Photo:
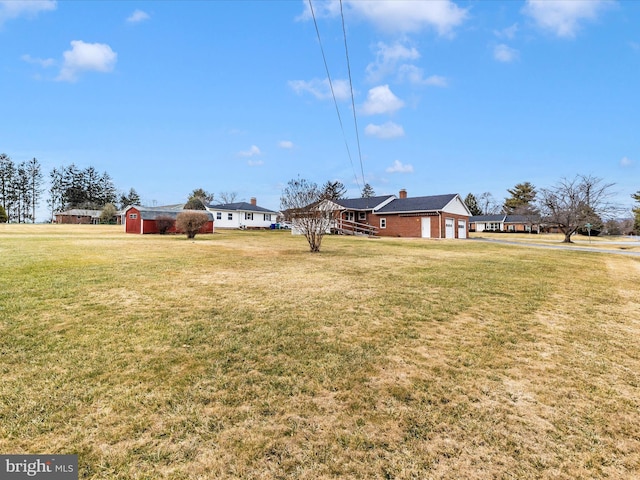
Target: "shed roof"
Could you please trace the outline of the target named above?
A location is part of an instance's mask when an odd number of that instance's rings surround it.
[[[72,209],[60,212],[56,212],[55,215],[76,216],[81,216],[100,217],[101,213],[101,210],[79,209]]]
[[[135,208],[140,213],[140,217],[145,220],[155,220],[160,217],[168,217],[176,220],[178,214],[182,212],[200,212],[206,214],[210,221],[214,220],[213,213],[203,210],[189,210],[173,208],[177,206],[153,207],[131,206],[126,209]]]

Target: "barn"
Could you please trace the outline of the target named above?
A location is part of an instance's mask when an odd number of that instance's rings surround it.
[[[182,205],[172,205],[174,206],[156,207],[130,206],[125,209],[123,213],[125,229],[125,233],[142,234],[159,234],[162,228],[161,224],[165,222],[171,224],[165,233],[178,233],[175,228],[175,221],[179,212],[199,212],[207,214],[209,221],[199,230],[198,234],[214,233],[214,218],[212,213],[201,210],[184,210]]]

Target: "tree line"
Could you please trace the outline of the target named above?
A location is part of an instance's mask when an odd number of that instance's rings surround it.
[[[46,201],[52,220],[57,212],[75,208],[101,210],[108,206],[115,211],[118,204],[121,209],[128,205],[140,203],[140,197],[132,187],[128,193],[119,193],[110,175],[106,172],[100,172],[93,167],[80,168],[74,164],[53,168],[49,173],[49,187],[45,191],[45,176],[41,165],[36,158],[16,164],[8,155],[1,153],[0,158],[0,223],[5,222],[26,223],[35,222],[36,210],[41,204],[44,194],[48,194]]]

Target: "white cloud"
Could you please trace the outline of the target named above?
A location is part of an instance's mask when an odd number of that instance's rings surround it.
[[[294,146],[293,142],[284,140],[282,142],[281,140],[278,144],[279,147],[285,149],[292,149]]]
[[[108,72],[112,71],[117,60],[117,53],[114,52],[109,45],[98,43],[86,43],[80,40],[71,41],[72,49],[64,52],[64,62],[57,79],[61,81],[76,81],[79,73],[83,71],[89,71]]]
[[[376,58],[375,62],[370,63],[366,68],[368,80],[372,82],[377,82],[386,76],[395,72],[397,64],[402,61],[413,60],[420,58],[420,54],[416,48],[402,45],[399,41],[392,45],[388,45],[382,41],[377,44]]]
[[[450,35],[455,27],[459,26],[462,22],[468,18],[468,10],[459,7],[451,0],[416,1],[412,0],[349,0],[347,3],[351,11],[368,20],[382,30],[402,33],[417,32],[427,28],[433,28],[441,35]]]
[[[147,13],[141,10],[137,9],[125,20],[129,23],[139,23],[149,19],[151,17]]]
[[[297,94],[310,93],[318,99],[324,100],[332,98],[331,86],[328,80],[314,79],[310,81],[298,80],[289,81],[288,84]],[[337,100],[345,100],[350,98],[350,89],[348,80],[333,80],[333,92]]]
[[[634,161],[625,156],[620,161],[620,166],[623,167],[629,167],[633,165],[634,163]]]
[[[410,164],[404,164],[398,160],[395,160],[392,166],[387,168],[386,171],[388,173],[412,173],[414,170],[412,165]]]
[[[403,127],[392,122],[387,122],[381,125],[370,124],[366,126],[365,131],[366,135],[374,136],[383,139],[388,139],[401,137],[405,135]]]
[[[251,157],[255,156],[260,155],[262,154],[261,150],[255,145],[252,145],[249,150],[239,152],[238,155],[244,157]]]
[[[422,69],[413,65],[406,64],[401,66],[398,70],[398,81],[407,81],[412,84],[417,85],[429,86],[446,87],[448,86],[448,82],[445,77],[437,75],[432,75],[425,78],[424,73]]]
[[[58,3],[54,0],[33,0],[29,1],[5,0],[0,0],[0,26],[4,21],[21,17],[26,17],[30,18],[34,17],[39,13],[43,11],[51,11],[56,9]]]
[[[501,30],[494,30],[494,34],[499,38],[506,38],[511,40],[515,38],[516,34],[519,29],[519,25],[516,23],[508,27]]]
[[[397,97],[390,89],[388,85],[380,85],[369,90],[367,99],[361,108],[361,113],[365,115],[370,115],[392,113],[400,109],[404,106],[404,102]]]
[[[261,166],[265,163],[261,160],[250,160],[246,163],[250,166]]]
[[[26,62],[31,64],[35,64],[40,66],[43,68],[47,68],[55,65],[55,63],[56,63],[54,59],[43,59],[31,57],[29,54],[21,55],[21,59]]]
[[[571,38],[575,36],[580,27],[581,22],[587,20],[595,20],[600,12],[606,7],[614,3],[610,0],[528,0],[522,11],[536,22],[539,27],[552,32],[559,37]]]
[[[495,60],[506,63],[511,62],[519,58],[519,54],[518,50],[512,48],[504,44],[500,44],[495,46],[493,54]]]

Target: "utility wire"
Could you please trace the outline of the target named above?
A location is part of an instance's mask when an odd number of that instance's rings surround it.
[[[346,32],[344,17],[342,0],[340,0],[340,10],[342,22],[343,35],[348,73],[352,106],[353,117],[354,121],[356,137],[360,167],[362,178],[363,186],[365,183],[364,172],[361,149],[359,137],[359,132],[357,120],[353,89],[349,55],[347,43]]]
[[[336,110],[345,143],[345,145],[350,162],[358,188],[361,189],[357,174],[356,173],[346,136],[338,105],[335,94],[331,77],[326,59],[326,57],[322,43],[320,34],[317,22],[312,4],[312,0],[308,0],[310,9],[314,22],[316,32],[322,55],[325,68]]]

